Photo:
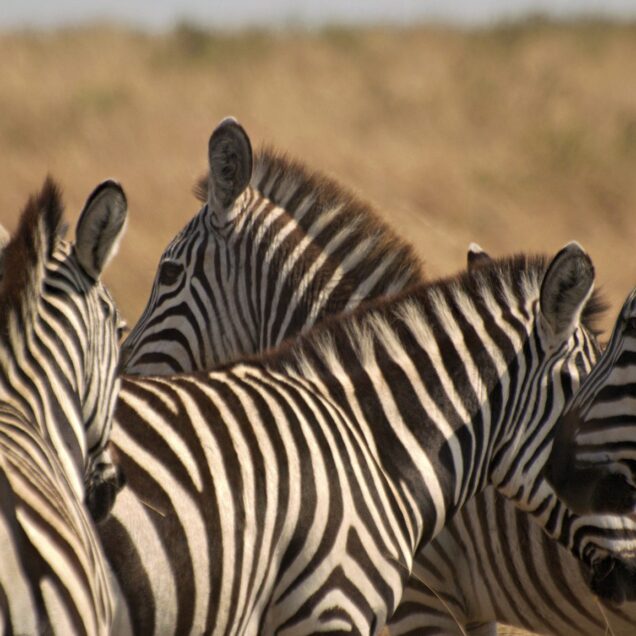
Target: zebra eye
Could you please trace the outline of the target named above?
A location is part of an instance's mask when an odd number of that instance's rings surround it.
[[[162,285],[170,286],[176,283],[179,278],[182,271],[182,266],[178,263],[171,261],[166,261],[161,265],[158,280],[158,282]]]

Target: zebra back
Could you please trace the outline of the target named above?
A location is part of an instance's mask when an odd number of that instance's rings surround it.
[[[2,633],[109,634],[113,615],[113,604],[106,565],[95,529],[84,505],[86,490],[96,481],[113,479],[114,470],[106,454],[117,391],[118,340],[121,324],[113,299],[98,278],[113,253],[126,220],[126,199],[118,183],[104,182],[90,195],[78,222],[74,245],[63,240],[62,206],[59,188],[48,178],[39,194],[28,201],[17,230],[3,252],[3,274],[0,289],[0,553],[0,624]]]
[[[205,205],[167,247],[161,258],[147,307],[121,349],[127,374],[161,374],[211,368],[221,363],[276,346],[286,338],[307,330],[326,316],[353,309],[369,298],[395,293],[421,280],[421,266],[410,247],[396,236],[366,204],[328,178],[266,147],[253,157],[248,136],[234,120],[224,120],[210,138],[209,172],[195,190]],[[231,188],[224,180],[226,174],[235,175]]]
[[[574,510],[583,513],[633,514],[636,510],[636,288],[628,296],[621,309],[608,344],[594,368],[580,387],[558,423],[550,457],[546,466],[546,474],[560,496]]]

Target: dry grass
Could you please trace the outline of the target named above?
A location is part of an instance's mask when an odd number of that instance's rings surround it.
[[[495,254],[521,250],[555,250],[568,240],[577,239],[591,252],[614,311],[636,281],[632,251],[636,236],[636,161],[636,27],[589,23],[559,26],[539,22],[474,32],[427,28],[355,31],[332,28],[316,34],[270,34],[255,32],[232,36],[212,35],[185,26],[162,38],[100,27],[49,34],[0,35],[0,165],[5,185],[0,193],[0,221],[11,228],[27,195],[50,171],[62,181],[73,216],[96,181],[111,175],[122,180],[130,197],[131,224],[122,251],[108,278],[130,322],[135,320],[144,303],[160,250],[198,207],[189,192],[194,179],[205,166],[206,140],[214,125],[225,115],[234,114],[244,123],[255,142],[270,141],[312,165],[331,173],[376,204],[395,227],[415,243],[433,276],[463,267],[466,245],[473,240]]]
[[[237,115],[256,143],[268,141],[336,177],[376,204],[389,221],[416,245],[432,277],[463,267],[467,243],[475,240],[494,255],[522,250],[554,251],[571,238],[579,240],[593,255],[599,278],[611,299],[613,313],[636,281],[633,251],[636,237],[636,26],[595,23],[560,25],[536,22],[471,32],[422,27],[399,31],[378,29],[358,31],[331,28],[316,34],[254,32],[231,36],[205,33],[186,25],[163,37],[151,37],[107,27],[46,34],[0,34],[0,167],[5,185],[0,192],[0,222],[12,228],[28,193],[37,188],[48,171],[62,181],[73,220],[90,189],[100,180],[111,175],[123,181],[129,195],[131,218],[128,235],[107,278],[130,322],[135,321],[147,298],[156,263],[163,246],[198,208],[189,189],[205,165],[207,139],[214,125],[226,114]]]

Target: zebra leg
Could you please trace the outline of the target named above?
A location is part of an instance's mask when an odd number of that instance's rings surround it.
[[[113,507],[117,496],[126,483],[125,477],[119,465],[113,459],[108,447],[93,459],[86,482],[86,488],[85,503],[94,521],[98,523],[106,519]]]

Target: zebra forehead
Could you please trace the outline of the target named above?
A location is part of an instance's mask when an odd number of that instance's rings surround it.
[[[4,250],[3,275],[0,290],[0,324],[4,324],[9,311],[25,305],[32,298],[39,296],[39,290],[45,274],[45,265],[52,254],[62,230],[61,224],[63,208],[59,186],[48,176],[41,190],[37,195],[32,195],[24,208],[16,231]]]

